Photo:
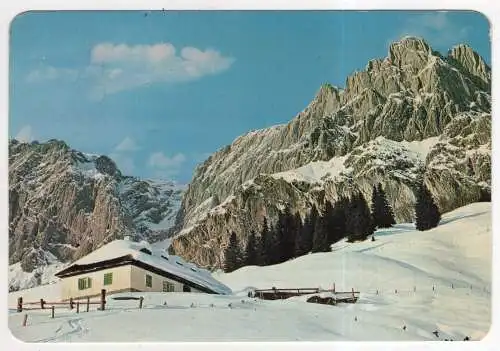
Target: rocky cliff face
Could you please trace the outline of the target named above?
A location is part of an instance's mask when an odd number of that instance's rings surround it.
[[[157,182],[140,180],[136,178],[123,176],[111,159],[105,156],[89,155],[71,149],[62,141],[52,140],[46,143],[20,143],[11,139],[9,146],[9,264],[20,262],[23,271],[29,272],[56,261],[65,262],[73,260],[85,255],[109,241],[129,235],[154,241],[166,236],[166,232],[172,225],[179,206],[183,188],[168,182]]]
[[[414,189],[417,177],[423,176],[444,212],[477,200],[490,190],[491,168],[490,164],[491,144],[491,71],[482,58],[465,44],[452,48],[446,57],[435,51],[422,39],[409,37],[391,44],[387,58],[369,61],[365,69],[348,77],[344,89],[324,84],[312,102],[289,123],[248,133],[214,154],[198,167],[184,197],[176,222],[177,235],[172,240],[172,249],[178,254],[203,266],[219,267],[223,261],[222,248],[228,240],[228,231],[235,231],[243,243],[250,230],[259,230],[264,216],[273,221],[285,203],[304,215],[313,202],[321,207],[326,199],[334,201],[340,194],[348,195],[358,188],[370,200],[372,184],[383,182],[398,221],[413,221]]]

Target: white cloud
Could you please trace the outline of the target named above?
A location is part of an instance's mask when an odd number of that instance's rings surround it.
[[[169,43],[163,43],[151,45],[142,45],[130,46],[123,44],[116,45],[109,43],[102,43],[95,46],[94,47],[91,52],[91,63],[95,64],[108,63],[136,62],[141,63],[156,63],[175,57],[175,47]]]
[[[451,48],[452,46],[462,42],[467,38],[470,28],[467,26],[460,26],[451,21],[447,12],[445,11],[436,11],[431,13],[419,14],[414,15],[406,22],[404,27],[401,31],[398,39],[407,35],[422,37],[430,43],[430,44],[447,48]]]
[[[123,152],[134,151],[138,150],[138,147],[135,141],[131,138],[127,136],[115,147],[115,151],[119,152]]]
[[[86,68],[78,70],[64,68],[48,67],[32,71],[27,78],[30,82],[59,79],[86,79],[90,81],[93,88],[91,94],[95,98],[101,98],[105,95],[136,88],[146,85],[161,82],[175,82],[195,80],[208,75],[213,75],[227,70],[234,62],[234,58],[224,56],[216,50],[210,49],[202,50],[192,47],[185,47],[181,49],[179,54],[174,46],[169,43],[160,43],[149,45],[136,45],[101,43],[93,47],[90,54],[90,61]]]
[[[34,134],[31,126],[29,125],[24,125],[15,137],[15,139],[21,142],[30,142],[34,140]]]
[[[64,68],[59,68],[51,66],[46,66],[32,71],[27,75],[26,80],[29,82],[35,82],[51,80],[64,80],[73,81],[77,79],[79,74],[77,70]]]
[[[171,157],[164,155],[163,152],[157,152],[152,154],[151,154],[148,161],[148,165],[151,167],[156,168],[163,170],[167,170],[171,172],[179,169],[179,168],[186,160],[185,154],[179,153]]]

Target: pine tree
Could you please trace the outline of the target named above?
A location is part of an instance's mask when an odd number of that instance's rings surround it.
[[[330,248],[328,240],[328,220],[324,214],[318,217],[315,225],[314,232],[312,247],[312,252],[325,252],[330,251]]]
[[[478,201],[479,202],[491,202],[491,194],[489,190],[484,188],[483,187],[480,191],[480,195]]]
[[[340,240],[345,237],[346,233],[346,199],[342,197],[337,200],[333,206],[331,207],[328,224],[329,239],[329,243],[332,244]]]
[[[388,202],[385,191],[383,189],[380,183],[378,185],[373,187],[372,200],[372,204],[371,209],[374,228],[385,228],[392,227],[395,223],[393,211],[391,207]]]
[[[264,266],[270,264],[271,244],[270,237],[270,233],[268,224],[266,216],[264,217],[263,224],[260,236],[258,248],[258,252],[257,257],[258,265]]]
[[[374,232],[373,225],[372,217],[366,200],[362,194],[358,192],[350,199],[348,207],[346,224],[348,237],[350,242],[361,240],[365,240],[368,236]]]
[[[303,225],[302,219],[299,212],[296,212],[293,218],[293,228],[294,232],[293,236],[289,239],[289,254],[290,258],[294,258],[299,256],[301,255],[297,255],[296,246],[298,241],[299,241],[303,231],[302,229],[304,224]]]
[[[308,253],[312,250],[313,237],[315,224],[317,220],[318,214],[317,208],[313,204],[311,211],[305,216],[304,223],[301,227],[295,243],[295,257],[299,257]]]
[[[330,245],[335,242],[335,234],[336,234],[334,230],[334,221],[333,215],[334,209],[331,202],[330,201],[326,201],[323,216],[325,221],[324,225],[325,225],[326,238],[328,245]]]
[[[380,201],[380,197],[378,192],[378,188],[375,184],[373,187],[372,194],[371,213],[374,229],[376,229],[379,225],[381,214],[380,208],[381,210]]]
[[[421,231],[428,230],[435,227],[439,224],[441,217],[439,210],[433,199],[432,195],[426,186],[422,181],[417,189],[415,209],[416,225],[417,230]]]
[[[283,262],[283,243],[285,234],[284,232],[284,228],[282,228],[282,217],[281,213],[278,217],[278,221],[272,226],[271,233],[271,263],[275,264]]]
[[[280,221],[278,220],[273,227],[272,225],[268,235],[269,243],[269,264],[277,264],[283,262],[283,253],[282,255],[283,245],[284,231],[282,230]]]
[[[225,254],[224,271],[227,272],[231,272],[241,267],[241,252],[236,234],[235,232],[232,232],[230,238],[229,243],[225,250]]]
[[[246,265],[257,265],[258,260],[257,259],[256,241],[255,232],[252,231],[249,236],[246,247],[245,252],[245,261]]]
[[[296,218],[291,212],[290,208],[287,206],[284,210],[279,217],[280,242],[281,246],[280,258],[280,262],[283,262],[290,259],[290,258],[294,257],[295,240],[297,235],[297,227]]]

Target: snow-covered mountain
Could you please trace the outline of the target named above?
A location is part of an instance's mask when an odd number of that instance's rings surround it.
[[[214,278],[231,288],[235,295],[219,295],[184,293],[125,293],[145,297],[143,309],[139,309],[136,301],[120,301],[110,298],[105,311],[92,311],[78,314],[68,309],[56,309],[56,318],[50,319],[48,310],[29,311],[28,327],[21,327],[24,313],[9,312],[9,327],[16,338],[26,342],[137,342],[214,341],[369,341],[427,340],[432,341],[451,339],[460,341],[467,337],[474,341],[485,337],[491,326],[492,239],[490,203],[474,203],[445,214],[437,228],[424,232],[416,231],[412,223],[398,224],[393,228],[376,231],[376,242],[368,241],[352,245],[342,241],[332,245],[332,252],[310,254],[276,265],[263,267],[247,266],[228,274],[219,272],[212,274]],[[247,297],[247,290],[255,288],[317,288],[331,289],[334,282],[337,291],[360,291],[358,303],[332,306],[306,303],[307,296],[278,301],[255,300]],[[51,302],[60,299],[60,286],[56,284],[10,293],[8,297],[9,308],[15,307],[19,295],[26,301],[38,301],[41,297]]]
[[[152,242],[164,239],[172,226],[180,204],[184,187],[169,181],[142,180],[134,177],[124,176],[109,157],[82,153],[72,149],[64,141],[53,140],[43,143],[21,143],[11,139],[9,146],[9,261],[11,265],[9,273],[9,289],[24,288],[47,282],[47,274],[64,263],[85,255],[111,240],[129,235]]]
[[[303,216],[313,204],[322,209],[326,200],[333,201],[341,195],[348,195],[360,190],[370,202],[372,185],[382,183],[399,222],[413,220],[416,181],[422,177],[434,196],[441,211],[447,212],[463,205],[489,197],[491,180],[491,70],[481,57],[467,45],[457,45],[445,56],[434,50],[421,38],[407,37],[390,45],[387,57],[369,61],[365,69],[347,77],[344,89],[324,84],[310,104],[287,124],[249,132],[215,153],[196,169],[194,176],[186,191],[176,222],[175,233],[171,247],[175,253],[203,266],[220,267],[223,260],[223,249],[232,231],[236,233],[240,243],[244,244],[250,231],[260,232],[264,217],[273,224],[276,220],[285,203]]]

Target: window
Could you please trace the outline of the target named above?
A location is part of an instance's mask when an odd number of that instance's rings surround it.
[[[112,280],[113,276],[112,273],[105,273],[104,276],[104,285],[110,285],[112,284]]]
[[[84,278],[79,278],[78,281],[78,289],[80,290],[84,290],[90,288],[91,288],[91,279],[88,277]]]
[[[145,281],[146,287],[152,287],[152,276],[147,274],[146,275]]]
[[[175,290],[175,286],[174,284],[167,281],[163,281],[163,292],[174,292]]]
[[[152,253],[149,249],[145,248],[141,248],[143,249],[138,250],[149,255],[152,255]]]

